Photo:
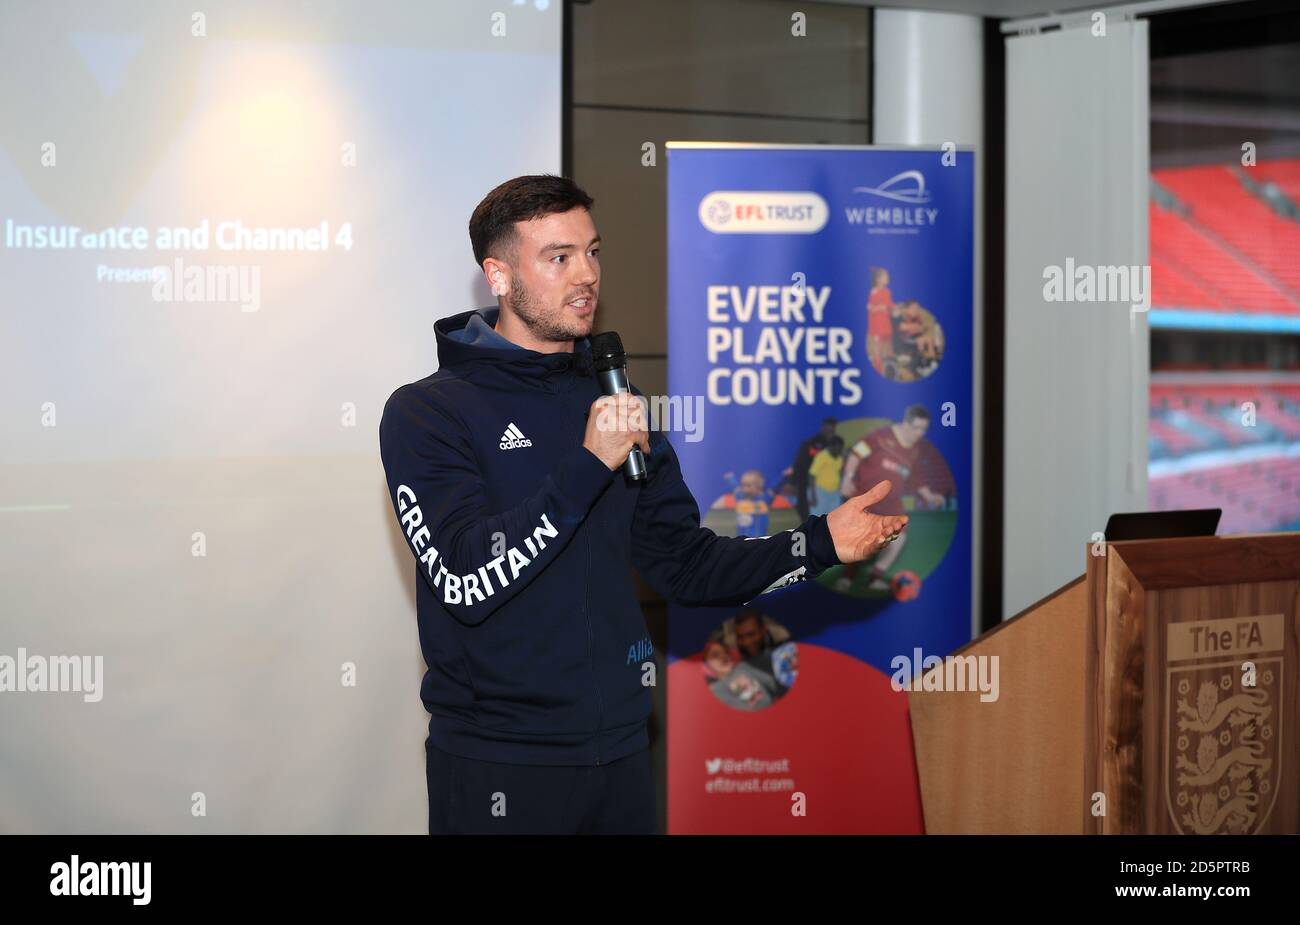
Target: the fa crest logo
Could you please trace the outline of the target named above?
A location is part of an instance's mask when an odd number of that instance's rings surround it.
[[[1168,667],[1164,717],[1166,802],[1175,828],[1181,834],[1254,834],[1266,823],[1274,806],[1281,769],[1283,658],[1239,652],[1244,632],[1259,644],[1259,624],[1272,618],[1256,617],[1243,621],[1232,618],[1195,624],[1171,624],[1170,630],[1193,640],[1202,655],[1215,648],[1232,659]],[[1170,661],[1193,654],[1171,636]],[[1243,624],[1257,624],[1242,631]]]

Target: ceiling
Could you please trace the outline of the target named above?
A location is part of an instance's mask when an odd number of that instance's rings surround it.
[[[1130,5],[1126,2],[1087,2],[1083,0],[824,0],[832,3],[883,8],[900,8],[972,14],[1001,19],[1017,19],[1048,14],[1096,10],[1114,6]],[[1205,0],[1207,5],[1222,0]]]

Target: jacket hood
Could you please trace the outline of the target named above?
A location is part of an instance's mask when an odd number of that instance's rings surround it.
[[[479,324],[470,325],[476,315],[489,329],[495,326],[500,309],[494,306],[467,311],[441,319],[434,324],[440,370],[490,371],[528,378],[554,379],[572,373],[587,376],[594,376],[590,340],[587,336],[577,340],[573,352],[543,353],[511,344],[494,343],[494,337],[484,334]]]

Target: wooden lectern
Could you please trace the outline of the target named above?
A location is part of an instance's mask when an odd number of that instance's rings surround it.
[[[908,695],[927,833],[937,834],[1013,833],[1188,834],[1300,833],[1300,706],[1297,683],[1300,624],[1300,533],[1113,542],[1090,547],[1086,574],[972,642],[924,675]],[[997,700],[955,688],[975,670],[968,656],[997,658]]]

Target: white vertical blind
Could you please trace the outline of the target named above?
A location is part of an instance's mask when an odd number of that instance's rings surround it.
[[[1104,36],[1094,35],[1090,24],[1042,34],[1007,37],[1007,128],[1004,617],[1010,616],[1084,572],[1087,542],[1113,512],[1146,508],[1148,353],[1147,317],[1118,302],[1048,302],[1043,295],[1046,266],[1143,266],[1147,264],[1148,134],[1148,38],[1146,21],[1119,21],[1111,16]]]

